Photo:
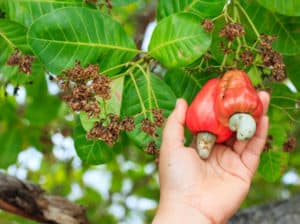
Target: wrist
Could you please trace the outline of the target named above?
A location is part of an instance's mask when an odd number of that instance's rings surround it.
[[[158,207],[156,215],[153,221],[153,224],[168,223],[177,224],[187,223],[192,224],[196,223],[199,224],[213,224],[212,220],[208,217],[206,216],[197,209],[193,207],[183,203],[179,202],[175,202],[172,200],[161,200]]]

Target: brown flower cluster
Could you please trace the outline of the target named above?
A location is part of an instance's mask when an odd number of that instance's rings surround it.
[[[103,8],[101,7],[105,6],[110,10],[111,10],[113,6],[112,4],[112,0],[84,0],[85,3],[91,3],[99,6],[99,8]]]
[[[247,67],[252,64],[253,60],[254,60],[254,56],[252,52],[248,50],[244,50],[240,55],[240,57],[242,61],[243,64]]]
[[[144,151],[145,152],[148,154],[153,155],[159,155],[159,151],[157,146],[155,142],[153,141],[149,142],[149,143]]]
[[[87,66],[89,67],[83,68],[78,61],[74,67],[63,72],[64,76],[61,76],[58,78],[60,87],[63,91],[63,95],[62,97],[67,103],[74,111],[85,111],[89,117],[94,117],[98,116],[101,110],[98,103],[97,98],[102,98],[106,100],[110,99],[111,95],[111,90],[110,86],[111,80],[107,76],[99,74],[98,70],[98,65],[93,65],[91,64]]]
[[[292,136],[290,137],[289,137],[287,141],[283,144],[283,148],[285,152],[291,152],[295,149],[296,145],[296,138]]]
[[[156,137],[157,137],[156,129],[162,127],[165,121],[165,119],[163,115],[163,110],[158,108],[154,108],[153,110],[152,108],[152,114],[154,118],[154,122],[147,118],[142,119],[141,124],[141,130],[151,136]]]
[[[212,20],[210,19],[204,19],[201,24],[205,31],[206,30],[207,32],[211,32],[214,28],[215,26]]]
[[[245,30],[243,26],[241,24],[237,23],[228,23],[220,30],[219,35],[221,37],[225,37],[229,42],[233,41],[236,37],[239,37],[245,34]]]
[[[22,55],[22,54],[17,48],[12,55],[8,58],[7,63],[9,65],[14,66],[18,66],[18,68],[19,72],[23,72],[27,74],[30,74],[32,70],[32,62],[34,61],[35,57],[31,55]]]
[[[127,117],[122,120],[120,119],[118,115],[114,114],[110,114],[108,117],[108,121],[103,119],[95,123],[93,127],[87,134],[87,139],[94,140],[100,139],[104,141],[106,143],[110,145],[112,145],[119,139],[120,131],[131,131],[135,128],[135,124],[133,118],[129,117]]]
[[[267,138],[265,145],[263,150],[265,151],[269,151],[270,150],[272,146],[273,136],[272,135],[268,135]]]
[[[271,70],[271,77],[273,81],[283,81],[287,77],[285,69],[285,65],[283,61],[283,59],[280,53],[272,49],[272,42],[277,38],[273,36],[263,35],[262,34],[260,45],[259,43],[258,48],[261,52],[263,63],[263,65],[269,67]]]
[[[152,137],[158,137],[157,130],[157,128],[162,128],[165,122],[165,119],[163,115],[163,110],[158,108],[154,108],[153,110],[152,108],[152,113],[154,120],[155,121],[151,121],[149,118],[145,118],[141,121],[141,125],[140,129],[147,134]],[[158,155],[158,148],[155,142],[154,141],[150,141],[152,142],[149,142],[145,150],[144,151],[149,154],[156,155]]]

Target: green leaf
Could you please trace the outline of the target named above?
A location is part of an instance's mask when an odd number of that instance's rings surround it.
[[[77,59],[84,66],[91,63],[95,64],[98,63],[101,69],[110,68],[130,60],[135,56],[138,51],[135,47],[133,40],[127,35],[120,24],[115,21],[108,15],[102,14],[98,11],[84,8],[62,8],[40,17],[30,26],[28,34],[28,40],[34,52],[42,61],[46,65],[50,72],[57,74],[68,67],[72,67]]]
[[[210,75],[202,74],[190,74],[181,69],[170,69],[172,70],[168,70],[164,77],[164,81],[169,85],[174,92],[177,98],[181,98],[182,97],[186,99],[189,105],[195,96],[200,90],[206,81],[212,77]]]
[[[297,56],[286,56],[284,57],[284,61],[286,65],[286,69],[287,71],[288,77],[291,81],[298,91],[300,91],[300,72],[299,68],[300,60],[300,55],[295,55]]]
[[[277,149],[282,149],[282,145],[287,139],[288,133],[290,133],[294,126],[300,123],[297,117],[300,113],[299,108],[296,108],[296,103],[300,98],[299,93],[292,93],[290,89],[284,84],[280,83],[273,83],[270,87],[272,88],[271,99],[268,114],[270,121],[269,133],[273,136],[272,146],[279,148]]]
[[[15,22],[4,19],[0,19],[0,44],[1,48],[0,55],[0,73],[4,74],[4,79],[9,80],[14,79],[18,79],[21,77],[15,77],[18,75],[23,75],[24,77],[24,74],[20,74],[17,67],[7,65],[6,63],[11,54],[16,50],[14,49],[18,49],[25,53],[29,53],[30,49],[28,45],[27,44],[26,36],[27,30],[24,26]],[[20,81],[22,80],[17,80]]]
[[[16,21],[26,26],[28,26],[36,19],[40,16],[55,10],[56,9],[69,6],[86,6],[88,5],[81,0],[70,0],[66,1],[58,0],[17,0],[12,1],[10,0],[1,0],[0,6],[5,12],[9,19]]]
[[[247,73],[249,77],[250,78],[253,85],[256,86],[262,83],[261,71],[255,66],[251,66],[248,72]]]
[[[90,141],[86,139],[86,132],[80,124],[79,121],[78,123],[74,130],[74,138],[75,146],[77,154],[80,158],[85,164],[93,165],[102,164],[112,160],[114,153],[115,149],[119,146],[110,147],[102,141],[99,140],[95,141]]]
[[[0,90],[0,109],[1,107],[0,114],[0,125],[2,121],[3,122],[10,124],[8,125],[12,124],[17,121],[19,117],[18,117],[16,113],[15,113],[17,106],[15,99],[15,97],[6,96],[2,96],[4,95],[4,91],[1,87]],[[0,126],[0,135],[1,133],[2,128]]]
[[[149,46],[149,50],[151,55],[158,60],[164,65],[169,68],[176,67],[185,66],[190,64],[200,57],[209,48],[211,41],[211,37],[202,27],[198,17],[192,14],[188,13],[181,13],[177,14],[174,14],[160,21],[156,27],[153,33]]]
[[[42,65],[37,61],[32,64],[32,74],[29,76],[33,77],[31,85],[26,85],[27,96],[26,101],[25,118],[33,125],[45,125],[57,116],[58,110],[61,103],[60,99],[56,96],[50,95],[47,88],[45,71]]]
[[[263,152],[261,155],[260,164],[258,170],[259,172],[267,181],[274,182],[279,178],[280,178],[284,171],[288,163],[288,155],[287,153],[278,151],[271,150],[267,152]]]
[[[273,1],[267,0],[258,0],[259,3],[263,6],[269,10],[273,12],[277,12],[277,13],[289,16],[300,16],[300,1],[298,0],[271,0]]]
[[[147,146],[150,141],[153,141],[153,138],[149,136],[140,129],[141,125],[141,120],[146,117],[153,121],[151,109],[158,107],[164,110],[164,116],[168,116],[173,109],[175,104],[176,97],[175,95],[168,85],[167,85],[159,78],[155,74],[148,75],[151,76],[146,78],[143,74],[135,74],[134,83],[132,79],[126,79],[125,84],[123,95],[121,114],[123,117],[128,116],[133,116],[135,119],[136,128],[132,131],[127,134],[139,147],[144,148]],[[160,145],[160,137],[154,140],[159,147]],[[161,135],[161,128],[158,128],[158,134]],[[140,101],[139,95],[143,101]],[[143,106],[144,107],[146,111],[143,110]]]
[[[112,5],[115,6],[122,6],[137,2],[137,0],[112,0]]]
[[[10,165],[16,162],[18,155],[18,154],[21,150],[21,145],[22,139],[21,135],[16,127],[8,129],[5,131],[7,132],[1,133],[0,138],[1,145],[0,154],[0,167],[2,168],[6,168]]]
[[[222,11],[227,1],[225,0],[179,0],[181,1],[175,0],[160,0],[158,4],[157,11],[157,16],[158,20],[163,19],[163,18],[175,13],[184,11],[185,12],[189,12],[194,14],[200,17],[201,18],[212,18],[220,14],[221,14]]]
[[[106,118],[106,115],[110,113],[120,115],[121,106],[123,90],[124,78],[122,78],[124,77],[113,80],[111,84],[111,92],[112,94],[111,99],[103,101],[103,99],[99,99],[99,102],[101,110],[99,117],[88,117],[86,113],[81,111],[80,116],[80,120],[83,127],[86,131],[88,131],[93,127],[94,123],[94,122],[98,121],[102,118]]]
[[[278,40],[275,40],[273,46],[275,50],[277,50],[283,54],[288,55],[292,55],[300,53],[300,34],[299,30],[300,22],[300,17],[288,17],[282,16],[273,12],[269,11],[262,7],[254,1],[250,1],[245,7],[248,14],[251,19],[260,33],[272,35],[276,35]],[[253,36],[253,32],[249,27],[246,30],[247,35]]]

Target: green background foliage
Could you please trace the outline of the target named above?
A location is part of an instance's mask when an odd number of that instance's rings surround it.
[[[225,0],[161,0],[155,3],[156,25],[147,51],[135,45],[135,41],[138,31],[139,15],[153,7],[154,1],[142,0],[112,0],[112,8],[103,0],[98,1],[97,5],[80,0],[65,1],[27,0],[0,0],[0,9],[5,18],[0,18],[0,171],[28,179],[40,185],[50,193],[61,195],[85,206],[91,223],[135,223],[149,223],[153,218],[159,195],[156,156],[145,154],[143,150],[151,140],[160,147],[162,127],[157,129],[157,136],[150,136],[140,130],[142,119],[147,118],[153,122],[152,108],[163,108],[164,117],[168,116],[174,107],[176,98],[183,97],[190,103],[194,97],[208,79],[219,76],[221,72],[232,66],[236,66],[247,71],[254,84],[264,89],[272,89],[270,107],[268,113],[270,120],[269,134],[273,136],[269,149],[263,152],[259,169],[249,194],[243,206],[248,206],[290,196],[299,192],[300,150],[300,72],[298,68],[300,61],[300,3],[296,0],[285,0],[267,1],[262,0],[244,1],[234,1],[228,6]],[[56,87],[56,77],[61,75],[63,71],[75,65],[76,61],[80,61],[82,66],[98,63],[101,73],[112,78],[112,98],[105,102],[99,98],[99,104],[103,109],[98,117],[91,119],[84,112],[74,113],[61,98],[61,91],[52,92]],[[255,50],[259,34],[275,35],[277,38],[271,46],[283,55],[288,79],[276,83],[264,76],[270,77],[271,68],[262,67],[262,57],[256,56],[253,63],[249,66],[242,64],[238,54],[245,48]],[[112,146],[101,140],[86,140],[86,133],[92,128],[93,122],[105,117],[110,113],[114,113],[122,117],[133,116],[137,127],[132,132],[122,132],[116,144]],[[20,72],[17,67],[7,65],[7,60],[17,48],[23,53],[36,56],[29,75]],[[220,37],[219,32],[226,22],[241,22],[245,28],[245,35],[230,43],[224,37]],[[23,153],[35,148],[33,156],[41,155],[40,164],[37,169],[30,168],[30,161],[23,162]],[[34,223],[0,211],[0,223]],[[292,152],[286,152],[283,147],[290,136],[294,136],[297,142],[296,149]],[[201,24],[206,17],[214,21],[215,27],[212,32],[205,31]],[[225,55],[221,43],[234,50]],[[285,177],[292,176],[299,178],[292,182],[286,181]],[[23,94],[24,100],[18,100]],[[187,132],[187,140],[191,137]]]

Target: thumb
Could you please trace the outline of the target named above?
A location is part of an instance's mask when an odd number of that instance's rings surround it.
[[[167,120],[163,133],[162,145],[162,149],[174,148],[174,146],[183,146],[184,138],[184,126],[187,108],[188,107],[186,101],[183,99],[178,99],[176,103],[176,107],[175,108]]]

